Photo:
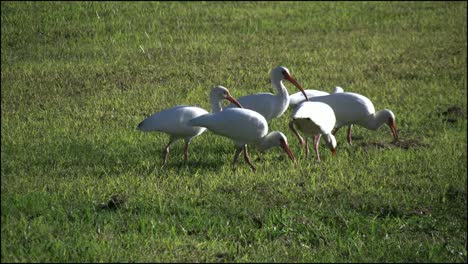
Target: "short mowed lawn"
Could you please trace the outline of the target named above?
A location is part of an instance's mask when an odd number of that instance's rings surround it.
[[[467,2],[74,2],[9,2],[1,1],[1,262],[467,262]],[[183,162],[183,142],[176,142],[171,148],[167,165],[161,169],[162,149],[170,137],[162,133],[146,133],[136,130],[137,124],[152,113],[177,105],[195,105],[211,111],[208,96],[212,86],[226,86],[234,97],[261,92],[274,92],[268,78],[270,69],[284,65],[304,88],[331,92],[336,85],[372,99],[376,109],[391,109],[395,114],[400,140],[393,143],[390,129],[385,125],[374,132],[355,125],[352,145],[347,144],[345,127],[337,133],[337,155],[333,156],[322,141],[320,145],[321,162],[316,162],[314,152],[309,159],[288,127],[291,110],[269,123],[270,130],[283,131],[298,162],[295,166],[278,147],[262,154],[251,146],[250,155],[257,170],[254,174],[241,157],[235,173],[231,167],[235,149],[232,140],[207,132],[192,140],[189,162]],[[298,91],[292,84],[285,82],[290,94]]]

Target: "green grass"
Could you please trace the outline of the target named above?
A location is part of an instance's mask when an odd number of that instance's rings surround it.
[[[467,2],[134,2],[1,2],[1,262],[463,262],[467,263],[467,98]],[[391,133],[387,126],[374,132],[355,126],[353,146],[346,144],[345,128],[338,133],[338,149],[336,158],[320,144],[321,164],[312,157],[308,160],[288,126],[290,111],[270,123],[270,130],[284,131],[299,162],[296,168],[278,148],[261,155],[251,147],[249,152],[258,171],[253,174],[242,159],[235,174],[230,169],[235,147],[231,141],[208,132],[192,140],[189,164],[183,163],[183,147],[180,142],[172,146],[167,166],[160,170],[162,148],[169,136],[159,133],[144,133],[135,130],[136,125],[151,113],[179,104],[197,105],[209,110],[208,94],[214,85],[227,86],[235,97],[272,90],[268,80],[270,70],[279,65],[286,66],[304,88],[330,91],[336,86],[368,96],[377,109],[390,108],[395,114],[402,145],[391,144]],[[442,113],[454,105],[462,110],[454,122],[445,121]],[[124,201],[118,209],[106,209],[102,206],[115,194]],[[293,85],[286,84],[290,93],[297,92]]]

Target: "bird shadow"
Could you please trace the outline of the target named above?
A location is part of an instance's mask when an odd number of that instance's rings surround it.
[[[429,144],[425,143],[418,139],[406,138],[408,139],[400,139],[396,141],[388,142],[381,141],[379,142],[372,141],[366,142],[361,142],[357,145],[365,150],[376,149],[393,149],[398,148],[406,150],[414,149],[418,149],[427,147],[431,146]]]
[[[197,169],[218,170],[224,165],[222,162],[213,161],[197,160],[190,159],[187,161],[182,160],[174,161],[169,161],[169,159],[165,165],[163,165],[159,163],[154,165],[154,169],[158,169],[162,171],[171,169],[188,169],[193,168]]]

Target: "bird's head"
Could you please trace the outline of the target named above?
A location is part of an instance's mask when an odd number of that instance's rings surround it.
[[[289,71],[286,67],[282,66],[277,66],[279,67],[274,68],[271,73],[270,78],[273,83],[276,81],[287,80],[295,85],[302,93],[307,101],[309,101],[307,96],[304,90],[300,84],[292,77]]]
[[[387,123],[391,130],[393,135],[394,141],[398,141],[398,132],[395,121],[395,116],[393,112],[390,110],[386,109],[381,111],[383,111],[383,112],[386,116]]]
[[[277,131],[274,131],[269,133],[269,134],[265,136],[259,146],[259,150],[263,152],[269,149],[270,148],[278,146],[282,148],[282,149],[294,163],[296,160],[294,156],[289,147],[287,139],[285,135],[281,132]]]
[[[324,141],[325,139],[326,144],[331,151],[332,153],[332,155],[336,155],[337,142],[335,136],[330,133],[331,134],[327,134],[323,135]]]
[[[215,86],[211,91],[210,96],[211,100],[215,102],[218,101],[225,99],[236,105],[240,108],[243,108],[241,104],[233,97],[232,96],[227,88],[222,86]]]

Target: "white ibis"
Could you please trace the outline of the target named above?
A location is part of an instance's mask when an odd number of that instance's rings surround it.
[[[352,125],[355,124],[372,130],[376,130],[384,123],[388,124],[392,132],[394,140],[398,141],[398,132],[395,123],[395,116],[391,110],[386,109],[380,110],[376,112],[373,103],[366,97],[356,93],[345,92],[341,93],[336,93],[324,96],[313,97],[308,100],[310,101],[327,103],[334,111],[336,119],[334,135],[343,126],[348,126],[347,142],[351,145],[351,133]]]
[[[299,104],[305,101],[306,101],[302,92],[298,92],[291,95],[290,96],[290,107],[294,108]],[[317,90],[307,89],[308,90],[304,90],[307,97],[309,98],[319,96],[329,95],[330,93],[322,91]],[[332,93],[337,93],[344,92],[344,89],[338,86],[337,86],[333,89]]]
[[[286,111],[289,105],[289,100],[290,100],[288,92],[282,81],[287,80],[294,84],[303,94],[305,100],[307,97],[301,85],[292,77],[287,68],[280,66],[273,69],[270,74],[270,79],[273,86],[278,93],[275,95],[271,93],[260,93],[244,96],[237,99],[244,108],[253,110],[264,116],[267,121],[269,121],[274,118],[279,117]],[[235,107],[232,103],[226,107],[229,108]]]
[[[192,119],[189,123],[194,126],[205,127],[216,134],[230,138],[234,141],[236,148],[232,168],[234,171],[236,163],[241,151],[244,151],[244,158],[254,172],[255,168],[250,161],[247,150],[247,144],[256,146],[262,152],[267,150],[272,147],[279,146],[285,151],[291,160],[295,162],[295,158],[288,145],[286,136],[282,133],[278,131],[268,132],[268,125],[266,119],[260,114],[252,110],[237,108],[229,108],[219,112],[205,115]]]
[[[306,157],[309,157],[309,145],[308,138],[314,136],[314,145],[317,161],[320,161],[318,147],[321,136],[323,135],[326,143],[334,155],[336,154],[336,147],[337,145],[335,137],[331,133],[335,125],[336,120],[333,109],[327,104],[319,102],[303,102],[294,109],[291,115],[293,120],[289,124],[290,128],[298,138],[301,144],[304,145],[304,141],[295,128],[294,125],[305,135],[306,139],[305,146],[306,144]]]
[[[195,127],[188,124],[189,120],[209,113],[200,107],[180,105],[157,112],[148,117],[138,125],[137,129],[146,132],[157,131],[166,133],[170,135],[169,143],[163,148],[163,167],[166,163],[169,151],[169,146],[176,141],[183,138],[185,142],[185,149],[184,153],[185,161],[188,161],[189,149],[189,144],[193,138],[203,133],[207,129],[203,127]],[[220,86],[212,88],[210,95],[210,101],[213,112],[218,112],[222,110],[221,100],[226,99],[240,107],[241,105],[230,94],[227,88]]]

